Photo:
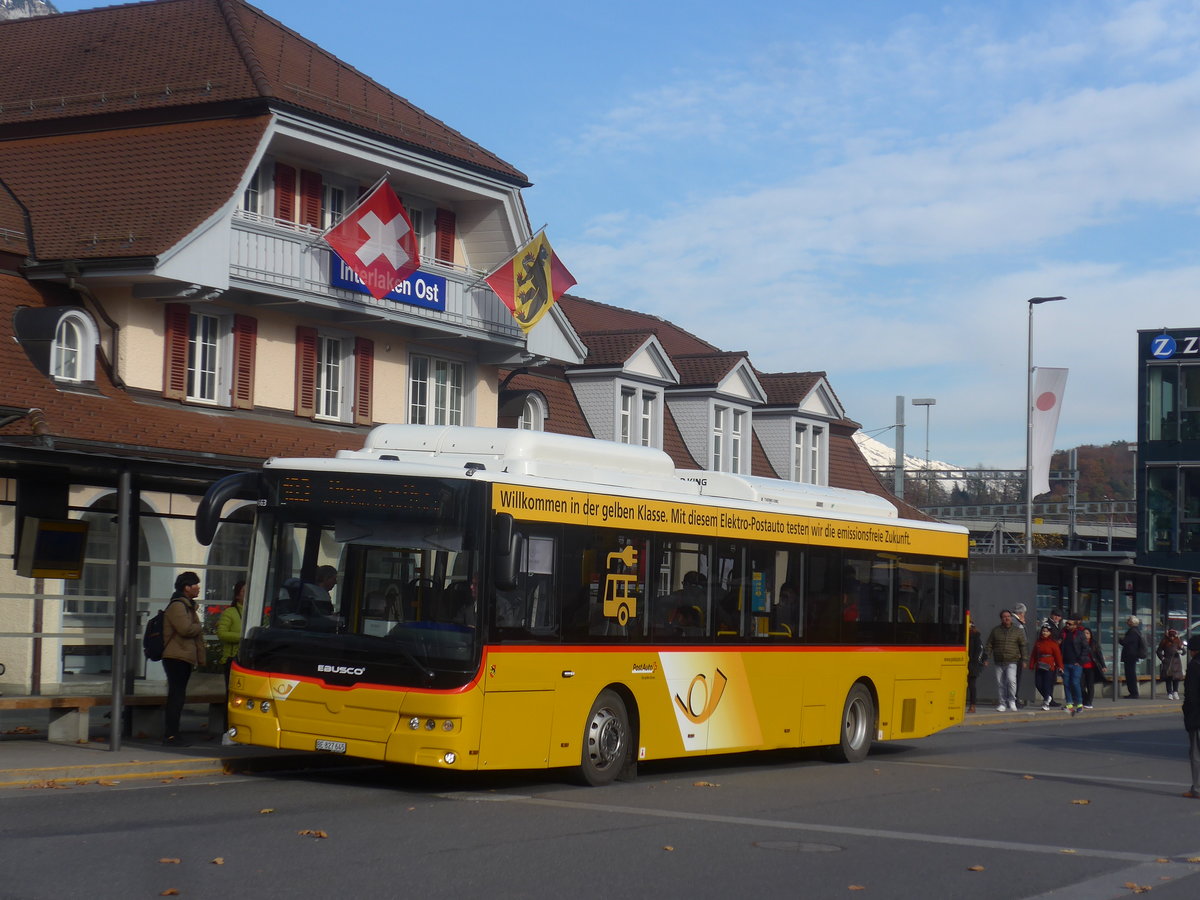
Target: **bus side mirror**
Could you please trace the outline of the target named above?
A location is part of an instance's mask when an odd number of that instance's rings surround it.
[[[523,553],[524,536],[515,530],[513,515],[506,513],[497,513],[495,517],[493,540],[493,584],[499,590],[514,590],[517,586],[518,570]]]
[[[259,472],[244,472],[225,476],[210,486],[200,503],[195,518],[195,532],[198,542],[203,546],[210,545],[215,536],[223,507],[227,501],[241,495],[257,496],[259,492]]]

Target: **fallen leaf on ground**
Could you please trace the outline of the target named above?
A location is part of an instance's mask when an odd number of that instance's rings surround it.
[[[217,857],[210,861],[212,864],[219,865],[224,865],[225,861],[223,857]]]
[[[1156,858],[1155,862],[1162,863],[1167,863],[1171,862],[1171,860],[1167,858],[1159,857],[1161,858]]]
[[[1026,774],[1021,777],[1025,780],[1034,780],[1034,776]]]
[[[162,864],[180,864],[181,860],[180,858],[161,858],[157,861]]]
[[[1200,857],[1190,857],[1186,859],[1186,862],[1191,863],[1200,863]]]
[[[1060,852],[1066,854],[1073,854],[1077,852],[1075,849],[1061,849]]]
[[[719,785],[708,781],[698,781],[693,783],[693,786],[700,787],[719,787]]]
[[[310,836],[321,839],[328,837],[327,833],[321,830],[305,829],[298,832],[298,835],[305,836]]]
[[[272,808],[264,808],[259,810],[259,814],[270,814],[276,811]]]
[[[176,896],[180,893],[178,889],[170,888],[163,891],[158,895],[163,896]]]
[[[1091,800],[1086,799],[1077,799],[1072,801],[1072,805],[1089,805]]]
[[[974,871],[976,872],[981,871],[985,871],[985,867],[981,865],[972,865],[967,868],[968,871]]]
[[[665,845],[662,850],[668,851],[672,851],[676,848],[670,845]]]
[[[102,778],[97,780],[97,784],[105,786],[112,786],[120,784],[120,782],[116,780],[107,778]]]
[[[848,890],[855,891],[865,890],[865,886],[856,884],[852,884],[848,886]]]

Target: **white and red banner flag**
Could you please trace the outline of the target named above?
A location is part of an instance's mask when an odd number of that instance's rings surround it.
[[[324,239],[338,256],[354,271],[375,299],[382,299],[420,266],[416,235],[400,200],[386,181],[382,181],[344,216],[340,223],[326,233]]]
[[[1054,444],[1068,371],[1064,368],[1047,368],[1037,367],[1035,374],[1031,415],[1031,471],[1032,497],[1050,492],[1049,473]]]

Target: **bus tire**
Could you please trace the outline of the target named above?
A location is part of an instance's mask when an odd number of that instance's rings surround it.
[[[855,684],[848,693],[843,710],[840,727],[840,743],[832,748],[832,756],[836,761],[850,763],[859,762],[867,757],[873,740],[876,714],[873,699],[869,690],[863,684]]]
[[[581,782],[591,786],[604,786],[617,779],[628,764],[631,752],[632,738],[628,714],[624,703],[617,693],[608,689],[602,691],[593,703],[586,719],[580,765],[578,772]]]

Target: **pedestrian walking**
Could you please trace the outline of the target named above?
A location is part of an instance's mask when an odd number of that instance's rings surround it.
[[[1182,710],[1189,743],[1189,758],[1191,773],[1191,788],[1182,796],[1193,799],[1200,799],[1200,660],[1200,640],[1189,643],[1188,652],[1189,659],[1185,677]]]
[[[1025,635],[1028,643],[1028,632],[1026,626],[1026,618],[1027,608],[1024,603],[1016,603],[1013,608],[1013,616],[1014,626],[1019,628]],[[1021,689],[1022,675],[1025,665],[1018,665],[1016,671],[1016,678],[1015,695],[1017,704],[1020,709],[1026,707],[1026,702],[1021,696]]]
[[[1014,625],[1011,610],[1005,609],[1000,614],[1000,623],[991,630],[984,649],[984,665],[995,664],[998,693],[997,711],[1017,711],[1016,694],[1016,669],[1025,662],[1027,651],[1024,631]]]
[[[1169,699],[1179,699],[1178,688],[1184,677],[1183,658],[1183,645],[1176,629],[1168,629],[1156,649],[1156,655],[1160,663],[1159,677],[1163,682]]]
[[[1098,677],[1102,679],[1106,678],[1106,664],[1101,644],[1095,637],[1090,628],[1084,627],[1083,632],[1089,648],[1089,654],[1083,663],[1082,697],[1084,709],[1093,709],[1095,684]]]
[[[162,662],[168,683],[168,694],[164,712],[164,744],[173,745],[179,742],[180,719],[186,699],[187,686],[192,670],[205,662],[205,644],[196,601],[200,591],[200,578],[194,571],[180,573],[175,580],[175,590],[165,609],[163,632],[164,645]]]
[[[1047,624],[1040,626],[1038,638],[1031,653],[1028,665],[1035,673],[1035,686],[1043,701],[1042,710],[1050,710],[1052,702],[1054,686],[1062,669],[1062,658],[1059,644],[1053,639],[1051,627]]]
[[[1062,659],[1065,709],[1073,716],[1079,713],[1083,709],[1082,688],[1082,668],[1084,660],[1091,654],[1082,631],[1079,627],[1079,617],[1077,613],[1071,613],[1064,625],[1060,647]]]
[[[1130,615],[1127,620],[1128,629],[1121,641],[1121,658],[1127,691],[1126,699],[1139,699],[1138,673],[1137,668],[1140,661],[1148,657],[1148,649],[1145,639],[1140,632],[1140,618]]]

